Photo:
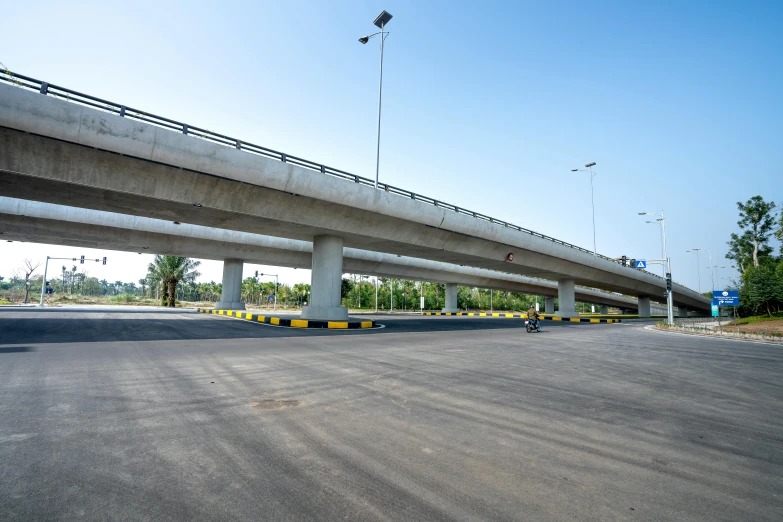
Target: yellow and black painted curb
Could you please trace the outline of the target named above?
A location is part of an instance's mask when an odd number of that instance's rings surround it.
[[[362,329],[373,328],[377,326],[375,321],[325,321],[284,318],[258,314],[250,313],[243,310],[219,310],[204,308],[197,308],[197,312],[217,315],[221,315],[231,317],[278,326],[297,328],[324,329]]]
[[[479,317],[490,317],[511,318],[528,319],[527,314],[499,313],[485,313],[463,312],[422,312],[422,315],[433,316],[456,316]],[[568,322],[591,323],[620,323],[622,319],[603,319],[582,317],[566,318],[554,316],[549,316],[539,315],[539,319],[546,320]]]

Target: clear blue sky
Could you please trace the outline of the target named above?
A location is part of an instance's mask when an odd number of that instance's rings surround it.
[[[381,176],[384,181],[491,215],[591,249],[592,243],[589,177],[569,170],[594,160],[598,252],[611,256],[660,257],[659,231],[636,213],[664,209],[668,218],[668,244],[675,280],[696,287],[696,260],[684,251],[692,247],[711,248],[723,265],[727,238],[736,227],[736,202],[758,194],[783,204],[783,172],[779,159],[783,132],[783,2],[483,2],[265,2],[41,2],[8,2],[0,39],[0,60],[11,70],[204,127],[370,177],[374,176],[378,67],[377,41],[363,46],[356,39],[375,30],[372,21],[382,8],[394,14],[385,52]],[[219,263],[207,271],[209,279],[219,279]],[[709,289],[709,273],[702,270],[702,290]],[[13,244],[13,262],[25,255]],[[11,272],[3,263],[0,274]]]

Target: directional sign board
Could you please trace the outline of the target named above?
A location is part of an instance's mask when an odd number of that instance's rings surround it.
[[[720,307],[725,306],[739,306],[739,292],[735,290],[720,290],[718,291],[713,291],[713,305],[716,305]]]
[[[646,269],[647,267],[647,262],[646,260],[638,259],[637,258],[635,268],[638,269]]]

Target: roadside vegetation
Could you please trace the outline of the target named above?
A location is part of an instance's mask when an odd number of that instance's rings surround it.
[[[767,202],[760,196],[755,196],[746,202],[737,202],[739,217],[737,224],[741,232],[730,234],[729,250],[725,257],[734,263],[733,267],[741,273],[739,280],[732,281],[733,289],[739,290],[740,302],[737,312],[741,318],[748,318],[762,316],[772,319],[783,310],[783,245],[776,254],[771,242],[775,238],[783,243],[783,215],[774,201]]]

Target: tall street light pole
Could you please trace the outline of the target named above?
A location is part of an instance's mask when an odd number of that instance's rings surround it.
[[[720,281],[718,269],[724,269],[728,267],[722,266],[714,266],[713,268],[714,278],[716,286],[720,286]]]
[[[662,258],[666,258],[665,253],[663,235],[663,231],[661,226],[662,222],[661,218],[659,218],[654,221],[645,221],[649,224],[654,224],[659,226],[660,239],[661,245],[661,252]],[[665,266],[661,265],[664,272],[663,276],[665,277]]]
[[[656,221],[660,221],[663,240],[664,260],[666,268],[666,272],[667,288],[666,292],[667,298],[667,315],[669,324],[673,324],[673,302],[671,286],[671,264],[667,254],[665,224],[666,220],[664,211],[661,210],[660,214],[647,212],[639,212],[638,215],[647,215],[656,216]]]
[[[709,267],[711,279],[712,289],[713,293],[715,290],[715,284],[713,267],[712,254],[711,248],[708,248],[709,258]]]
[[[662,241],[664,259],[668,260],[666,245],[666,240],[665,223],[666,219],[663,209],[660,214],[648,212],[639,212],[638,215],[645,215],[656,216],[656,221],[660,222],[661,227]]]
[[[383,60],[384,42],[389,33],[384,31],[385,27],[392,18],[391,14],[383,10],[373,22],[381,31],[358,39],[360,43],[365,44],[373,37],[380,35],[380,67],[379,90],[378,117],[377,137],[376,156],[376,173],[375,188],[378,189],[379,175],[379,156],[380,142],[381,120],[382,94]]]
[[[597,256],[596,245],[595,215],[593,183],[594,176],[598,174],[592,171],[592,167],[596,165],[596,162],[591,162],[584,165],[589,170],[579,169],[571,169],[572,172],[576,172],[583,171],[590,173],[591,193],[592,213],[593,230],[594,248],[594,256]]]
[[[697,265],[698,285],[698,292],[701,293],[700,280],[700,266],[699,255],[701,248],[693,248],[690,250],[685,252],[694,253],[696,253],[697,259]]]

